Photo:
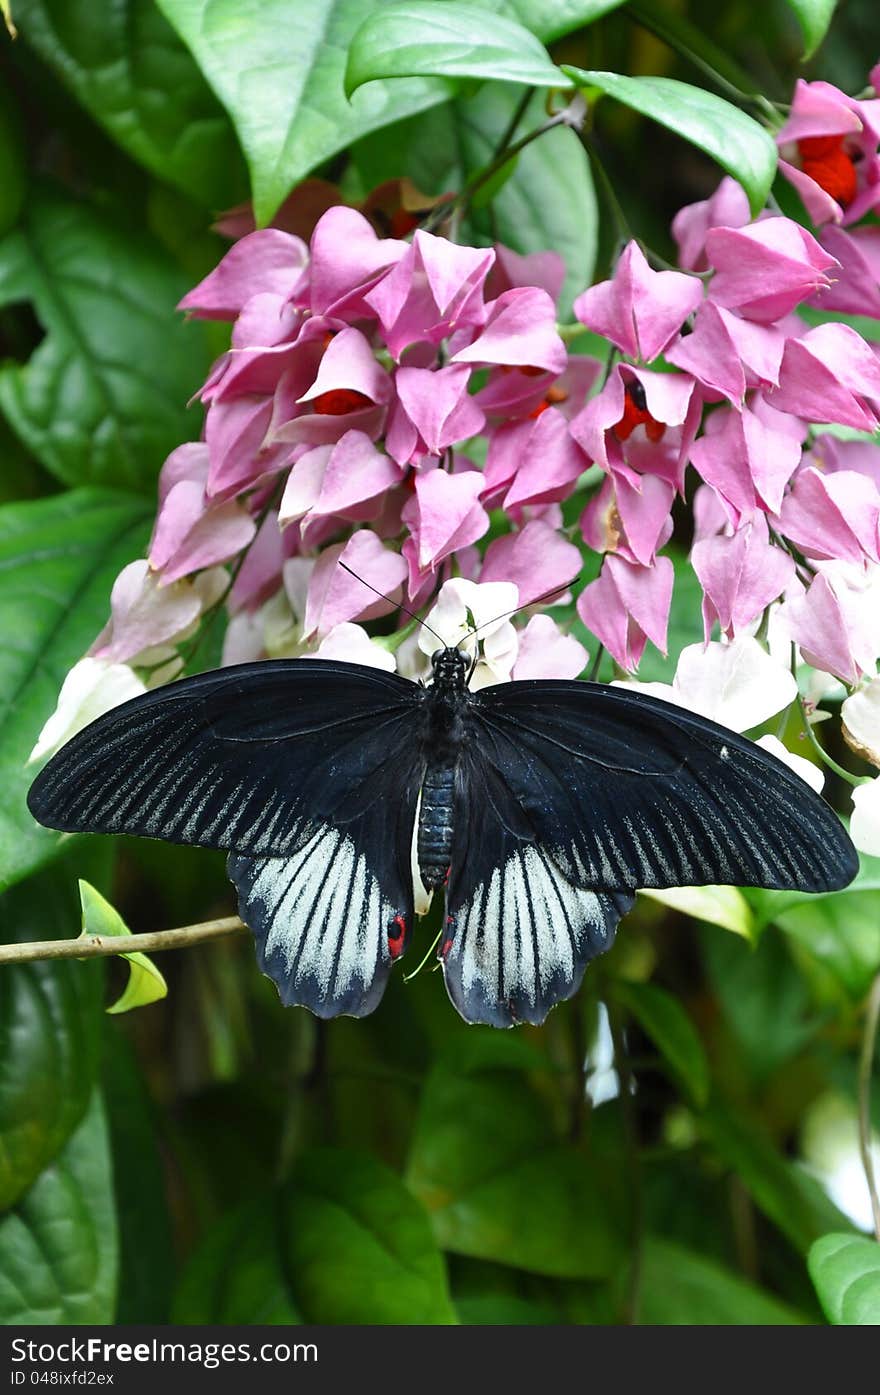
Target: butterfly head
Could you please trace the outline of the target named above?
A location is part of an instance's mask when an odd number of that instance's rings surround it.
[[[454,647],[445,647],[434,652],[431,659],[434,685],[447,691],[461,692],[466,689],[471,662],[468,656]]]

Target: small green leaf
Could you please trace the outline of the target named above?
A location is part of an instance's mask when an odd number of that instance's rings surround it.
[[[653,1041],[694,1104],[699,1108],[705,1106],[709,1093],[709,1065],[701,1040],[692,1022],[676,999],[654,984],[616,980],[613,989],[614,997],[633,1014],[645,1032]]]
[[[0,506],[0,631],[17,638],[0,649],[0,780],[4,794],[0,807],[0,890],[23,877],[61,850],[61,836],[36,824],[24,800],[37,768],[25,765],[41,729],[55,707],[58,693],[67,671],[85,651],[106,620],[111,586],[121,568],[141,553],[147,537],[152,507],[144,499],[110,492],[84,489],[33,502]]]
[[[563,65],[563,73],[581,88],[596,88],[669,129],[703,150],[744,187],[754,216],[764,207],[776,172],[777,154],[775,143],[764,128],[736,107],[714,94],[677,80],[658,76],[629,77],[618,73],[588,70]]]
[[[159,246],[143,235],[80,203],[43,191],[30,201],[20,226],[0,241],[0,305],[29,300],[47,334],[25,364],[6,363],[0,370],[0,407],[17,435],[49,471],[68,486],[93,483],[152,493],[165,454],[199,431],[199,414],[187,411],[186,402],[202,381],[210,362],[204,325],[184,323],[174,307],[186,288],[186,278]]]
[[[828,30],[836,8],[837,0],[786,0],[796,15],[804,36],[805,47],[802,56],[804,62],[811,58],[823,41]]]
[[[445,1249],[559,1278],[604,1278],[620,1262],[621,1244],[603,1185],[589,1156],[558,1139],[539,1096],[516,1069],[463,1070],[460,1054],[437,1067],[427,1080],[411,1145],[407,1182],[431,1214],[436,1238]]]
[[[85,1118],[52,1164],[45,1169],[17,1205],[0,1220],[0,1323],[7,1325],[110,1324],[114,1319],[117,1266],[117,1237],[110,1152],[101,1098],[96,1090]]]
[[[722,1266],[716,1261],[664,1238],[648,1235],[644,1241],[640,1293],[639,1318],[642,1324],[671,1326],[714,1325],[795,1325],[807,1321],[803,1315]]]
[[[159,1000],[167,996],[167,985],[161,972],[145,954],[138,952],[120,954],[129,964],[129,978],[123,993],[106,1011],[111,1014],[118,1014]],[[114,907],[84,879],[78,882],[82,914],[82,928],[81,939],[96,937],[107,938],[130,936],[131,932]]]
[[[750,941],[754,940],[754,918],[748,902],[740,890],[734,887],[722,886],[676,888],[661,890],[643,890],[640,894],[696,919],[728,930]]]
[[[565,77],[550,59],[545,47],[521,24],[480,7],[443,0],[404,0],[376,9],[357,30],[349,48],[345,76],[345,91],[349,97],[362,85],[375,79],[409,77],[472,78],[520,83],[538,87],[567,86]]]
[[[880,1245],[874,1240],[848,1234],[831,1233],[817,1240],[808,1254],[809,1272],[829,1322],[835,1325],[880,1325]]]

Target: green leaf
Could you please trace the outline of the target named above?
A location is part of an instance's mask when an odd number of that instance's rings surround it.
[[[808,1258],[809,1272],[829,1322],[835,1325],[880,1325],[880,1244],[873,1240],[844,1233],[825,1235],[812,1246]]]
[[[607,1276],[620,1261],[620,1243],[601,1182],[589,1157],[557,1139],[541,1099],[517,1071],[499,1069],[462,1071],[460,1059],[436,1067],[426,1084],[412,1141],[408,1170],[408,1184],[430,1212],[438,1242],[447,1250],[560,1278],[591,1278]]]
[[[753,916],[748,901],[738,888],[725,886],[675,888],[666,890],[643,890],[640,894],[663,904],[695,919],[724,928],[750,941],[754,939]]]
[[[565,77],[551,61],[544,46],[523,25],[480,7],[443,0],[404,0],[374,10],[356,31],[349,48],[345,76],[345,90],[349,97],[362,85],[375,79],[409,77],[474,78],[512,82],[541,87],[566,86]]]
[[[7,363],[0,371],[0,406],[17,434],[48,470],[68,485],[91,483],[151,492],[166,453],[199,431],[199,412],[187,412],[186,403],[207,372],[208,356],[204,325],[183,323],[174,306],[186,288],[185,278],[160,248],[142,236],[77,203],[44,191],[29,205],[21,227],[0,241],[0,304],[30,300],[47,335],[25,365]]]
[[[805,47],[802,56],[804,62],[811,58],[825,38],[836,8],[837,0],[787,0],[788,5],[794,11],[804,36]]]
[[[162,974],[151,960],[144,953],[134,952],[120,955],[129,965],[129,978],[123,993],[106,1011],[111,1014],[119,1014],[157,1001],[167,996],[167,984]],[[93,937],[109,938],[130,936],[131,932],[116,909],[87,881],[80,879],[78,883],[82,913],[82,925],[81,940]]]
[[[791,1325],[806,1322],[804,1316],[709,1258],[660,1237],[648,1235],[643,1246],[639,1312],[640,1323],[651,1325],[755,1325]]]
[[[563,72],[581,88],[596,88],[671,130],[704,151],[744,187],[754,216],[764,207],[776,171],[777,153],[775,143],[763,127],[736,107],[714,94],[674,79],[653,76],[629,77],[618,73],[588,70],[563,65]]]
[[[396,1174],[368,1155],[323,1147],[300,1156],[291,1178],[276,1197],[253,1203],[222,1219],[196,1254],[182,1282],[175,1307],[176,1322],[304,1322],[324,1324],[445,1324],[457,1321],[448,1293],[444,1263],[423,1210]]]
[[[0,1211],[12,1205],[60,1150],[85,1113],[95,1081],[100,1039],[101,970],[97,964],[82,965],[71,961],[41,962],[3,966],[0,972]],[[68,867],[61,866],[4,894],[0,899],[3,939],[36,940],[48,937],[73,937],[76,933],[76,902]]]
[[[784,936],[771,928],[756,945],[751,947],[728,935],[708,934],[701,940],[710,985],[733,1035],[736,1054],[746,1064],[750,1077],[759,1082],[765,1081],[802,1050],[818,1030],[820,1020],[812,1004],[808,987],[795,964]]]
[[[701,1117],[701,1125],[723,1159],[734,1169],[758,1206],[800,1252],[806,1254],[815,1240],[830,1230],[845,1231],[852,1228],[847,1219],[830,1200],[818,1182],[804,1170],[781,1155],[755,1121],[740,1116],[716,1101],[712,1103]]]
[[[15,1207],[0,1220],[0,1324],[9,1325],[110,1324],[114,1319],[117,1263],[117,1234],[113,1202],[112,1171],[106,1126],[100,1096],[95,1091],[87,1114],[64,1148]]]
[[[229,122],[192,58],[152,0],[122,0],[96,5],[93,0],[16,0],[16,18],[22,37],[35,49],[77,99],[129,154],[158,176],[178,186],[209,210],[227,206],[246,196],[243,165]]]
[[[285,1232],[286,1252],[298,1305],[312,1323],[448,1324],[456,1321],[449,1297],[444,1263],[432,1236],[430,1223],[419,1203],[407,1191],[401,1178],[370,1156],[333,1149],[317,1149],[301,1157],[285,1193]]]
[[[0,649],[0,780],[4,794],[0,808],[0,890],[27,874],[60,850],[60,836],[37,825],[26,808],[25,795],[37,769],[24,765],[41,729],[55,707],[58,691],[68,670],[92,642],[107,616],[110,587],[121,568],[142,552],[148,534],[149,504],[138,498],[94,490],[81,490],[35,502],[5,505],[0,510],[0,631],[14,639]]]
[[[388,7],[384,0],[313,0],[307,5],[294,5],[285,0],[158,0],[159,7],[178,31],[233,120],[251,172],[257,222],[266,223],[294,185],[316,167],[360,137],[446,100],[454,90],[448,80],[415,78],[372,83],[349,103],[343,90],[347,50],[362,21]],[[508,0],[492,0],[484,10],[511,15],[544,41],[558,37],[614,9],[619,0]]]
[[[709,1065],[701,1040],[691,1020],[677,1000],[664,990],[653,984],[616,980],[613,987],[614,998],[630,1011],[657,1047],[694,1105],[704,1107],[709,1095]]]

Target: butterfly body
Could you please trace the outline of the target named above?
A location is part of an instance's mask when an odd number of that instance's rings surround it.
[[[848,885],[858,868],[858,857],[838,817],[806,783],[754,743],[705,718],[630,689],[564,680],[523,680],[468,690],[468,660],[453,648],[436,653],[428,686],[363,665],[309,658],[240,665],[178,681],[113,709],[73,737],[37,775],[27,800],[38,821],[61,830],[133,834],[228,851],[228,875],[237,888],[240,914],[255,934],[259,966],[275,981],[283,1002],[305,1006],[322,1017],[370,1013],[380,1000],[392,966],[410,944],[414,923],[413,839],[424,883],[443,890],[446,903],[439,953],[447,991],[465,1020],[500,1026],[541,1022],[554,1004],[576,992],[588,961],[607,949],[638,888],[720,884],[826,891]]]

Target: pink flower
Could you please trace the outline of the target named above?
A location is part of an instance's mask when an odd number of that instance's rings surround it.
[[[627,245],[616,266],[613,279],[590,287],[575,300],[574,309],[576,317],[589,328],[609,339],[624,353],[633,358],[650,361],[663,352],[689,315],[693,313],[704,298],[702,284],[697,278],[678,272],[655,272],[649,266],[637,243],[633,241]]]
[[[719,393],[735,405],[741,404],[747,387],[777,383],[786,337],[776,326],[760,324],[740,317],[708,300],[698,310],[693,332],[670,347],[665,354],[668,361],[691,375],[712,394]]]
[[[453,354],[451,362],[472,364],[535,368],[559,375],[567,365],[566,349],[556,330],[555,306],[547,293],[535,286],[508,290],[487,306],[485,322],[471,343]]]
[[[561,374],[555,378],[549,373],[535,371],[532,367],[515,368],[505,365],[492,369],[486,384],[475,396],[475,400],[487,416],[501,419],[502,423],[510,422],[511,418],[536,418],[551,408],[557,408],[568,420],[581,410],[593,385],[602,372],[602,363],[586,355],[570,355]]]
[[[267,293],[286,299],[302,273],[308,259],[308,249],[299,238],[271,227],[250,234],[239,241],[228,251],[216,268],[180,300],[178,308],[189,311],[198,318],[232,320],[255,295]]]
[[[319,556],[311,574],[303,626],[303,637],[324,636],[337,625],[359,619],[367,619],[386,614],[396,607],[407,572],[406,562],[399,554],[384,546],[369,529],[360,529],[347,542],[326,548]],[[344,561],[355,575],[339,566],[339,561]]]
[[[521,255],[499,243],[495,243],[493,249],[495,253],[495,261],[489,273],[485,288],[486,294],[491,300],[516,287],[540,287],[554,303],[558,300],[565,278],[566,269],[564,259],[558,253],[551,251],[542,251]]]
[[[818,293],[813,302],[819,309],[844,313],[868,315],[880,320],[880,227],[870,225],[856,228],[849,232],[833,226],[826,227],[821,234],[822,243],[840,264],[840,269],[830,288]]]
[[[375,312],[365,303],[367,294],[410,250],[406,242],[389,239],[379,239],[369,221],[353,209],[343,206],[328,209],[316,225],[311,241],[311,258],[308,278],[303,278],[296,301],[317,316],[326,316],[349,321],[373,316]]]
[[[824,560],[834,560],[863,563],[866,559],[880,563],[880,492],[875,482],[862,474],[845,470],[826,475],[812,467],[801,470],[791,491],[782,502],[779,521],[780,530],[808,557]]]
[[[585,588],[577,602],[578,614],[622,668],[632,671],[637,667],[649,638],[664,654],[674,578],[672,563],[667,557],[658,557],[652,567],[642,567],[610,553],[605,559],[599,577]]]
[[[523,505],[558,501],[568,497],[589,462],[571,435],[568,422],[556,408],[547,410],[531,421],[509,423],[495,431],[490,441],[485,474],[484,496],[492,498],[510,481],[504,504],[506,510],[521,509]]]
[[[184,580],[162,587],[145,559],[133,562],[124,568],[114,583],[111,594],[111,618],[92,646],[90,652],[93,657],[119,663],[137,659],[145,650],[164,645],[186,632],[199,619],[204,601],[194,585]]]
[[[447,448],[479,433],[485,424],[484,414],[467,390],[472,370],[465,364],[452,363],[443,368],[431,369],[400,367],[395,374],[397,401],[392,410],[386,437],[386,447],[390,455],[402,465],[419,462],[427,455],[441,456]]]
[[[524,630],[520,633],[517,658],[512,671],[512,678],[516,680],[539,679],[575,679],[582,673],[589,659],[588,653],[576,639],[562,632],[550,616],[540,614],[532,617]]]
[[[779,169],[798,191],[813,223],[856,222],[880,200],[880,166],[877,161],[878,129],[877,102],[858,102],[827,82],[808,83],[800,79],[796,85],[790,116],[776,138],[781,151]]]
[[[831,285],[825,271],[838,264],[812,236],[792,220],[782,217],[766,218],[744,228],[715,228],[707,235],[706,252],[715,271],[709,286],[709,298],[716,304],[763,323],[775,322],[813,294]]]
[[[314,447],[299,458],[290,470],[279,510],[279,520],[282,527],[299,520],[305,520],[302,531],[306,537],[308,521],[331,517],[349,518],[362,515],[359,506],[380,496],[400,482],[404,473],[387,454],[377,449],[363,432],[348,431],[336,444]]]
[[[699,422],[702,404],[694,397],[694,381],[689,375],[654,372],[617,363],[604,387],[571,422],[571,433],[589,458],[606,470],[624,476],[634,487],[638,487],[640,473],[655,473],[681,488],[689,448]]]
[[[415,475],[415,495],[404,508],[403,519],[409,528],[411,536],[404,544],[404,555],[418,573],[435,569],[442,560],[483,536],[489,527],[489,518],[479,501],[483,483],[482,473],[472,469],[462,469],[452,474],[438,468],[430,468]],[[414,593],[411,574],[410,594]]]
[[[658,476],[650,475],[639,476],[633,485],[626,476],[615,474],[605,480],[599,492],[587,505],[581,519],[581,532],[585,542],[595,550],[617,552],[629,561],[648,566],[653,562],[656,552],[668,541],[672,531],[671,509],[675,493],[674,485]]]
[[[532,519],[520,530],[497,537],[487,548],[480,574],[480,582],[510,581],[517,585],[520,605],[527,606],[552,593],[560,592],[550,604],[559,604],[566,598],[560,593],[566,585],[577,577],[583,563],[579,549],[564,539],[558,531],[540,519]]]
[[[364,298],[370,312],[378,317],[384,339],[395,358],[399,359],[404,349],[419,340],[435,345],[459,327],[476,327],[483,323],[485,315],[482,293],[484,282],[494,259],[493,250],[463,247],[419,230],[415,234],[413,242],[393,268]]]
[[[285,443],[332,444],[352,429],[364,432],[374,439],[381,433],[393,390],[391,379],[377,361],[365,336],[356,328],[348,327],[331,337],[320,360],[314,380],[293,400],[293,394],[299,384],[289,371],[279,385],[274,399],[270,439],[273,444]]]
[[[679,249],[679,262],[683,269],[700,272],[708,269],[709,264],[705,254],[706,239],[710,230],[716,227],[743,227],[751,221],[748,198],[741,185],[726,175],[709,199],[687,205],[676,214],[672,224],[672,232]]]
[[[230,559],[249,545],[256,533],[256,525],[245,509],[235,500],[214,505],[208,500],[205,487],[208,475],[208,447],[203,443],[188,443],[176,449],[166,461],[160,475],[158,512],[148,552],[151,569],[161,573],[160,584],[165,585],[191,573]]]
[[[715,619],[719,622],[723,634],[732,639],[755,620],[772,601],[776,600],[792,580],[795,570],[793,559],[779,547],[770,544],[767,524],[763,515],[755,514],[752,521],[730,536],[719,535],[699,541],[694,545],[691,556],[693,566],[704,592],[703,612],[705,640],[709,641]]]
[[[855,330],[844,324],[827,323],[810,330],[799,339],[788,339],[783,356],[778,388],[768,390],[768,401],[778,410],[815,422],[831,422],[873,432],[878,424],[877,408],[880,403],[880,359]]]
[[[782,608],[781,616],[794,642],[798,644],[805,661],[820,670],[833,674],[849,685],[855,684],[865,674],[874,674],[878,651],[877,638],[860,592],[849,585],[845,573],[834,563],[814,576],[807,592],[790,596]]]
[[[693,444],[690,453],[691,461],[705,482],[713,486],[726,503],[731,521],[736,529],[759,509],[775,514],[780,508],[785,487],[800,462],[801,451],[798,440],[787,432],[767,424],[757,412],[745,407],[740,411],[725,409],[714,412],[702,437]]]

